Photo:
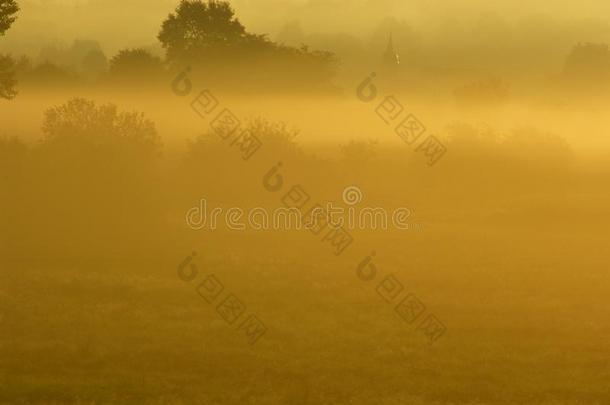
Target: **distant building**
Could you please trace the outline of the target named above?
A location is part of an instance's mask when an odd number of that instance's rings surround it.
[[[382,61],[383,65],[388,67],[397,66],[400,64],[400,56],[395,52],[393,41],[393,36],[391,32],[390,34],[387,47],[382,57]]]

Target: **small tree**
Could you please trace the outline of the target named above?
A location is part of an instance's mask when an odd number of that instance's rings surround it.
[[[159,77],[163,72],[163,64],[160,58],[155,56],[143,49],[124,49],[111,59],[109,71],[111,77],[115,79],[149,79]]]
[[[14,98],[17,93],[14,87],[17,82],[15,78],[15,63],[13,59],[8,56],[0,55],[0,98],[9,99]]]
[[[376,156],[376,150],[377,142],[373,140],[361,141],[350,140],[350,142],[344,145],[340,145],[339,149],[344,159],[348,162],[358,165],[363,165]]]
[[[16,19],[16,14],[19,10],[19,6],[17,4],[14,0],[0,0],[0,35],[4,35],[5,31],[9,29],[12,24]]]
[[[570,79],[578,81],[585,81],[596,82],[610,78],[610,50],[607,44],[579,43],[571,51],[566,60],[564,70],[564,74]]]
[[[14,62],[10,57],[6,56],[0,55],[0,98],[11,99],[18,93],[13,89],[16,84],[14,69]],[[10,27],[16,19],[16,14],[19,10],[17,3],[13,0],[0,0],[0,36],[2,36]]]
[[[454,94],[456,101],[467,105],[490,106],[497,106],[507,102],[509,99],[510,92],[508,83],[501,79],[496,77],[490,77],[485,79],[470,83],[455,90]]]
[[[79,77],[75,72],[63,67],[58,66],[51,63],[45,62],[26,71],[22,71],[23,82],[35,85],[38,87],[45,87],[54,88],[72,86],[78,83]]]

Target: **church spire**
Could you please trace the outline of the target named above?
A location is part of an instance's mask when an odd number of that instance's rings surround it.
[[[389,66],[395,65],[399,65],[400,63],[399,55],[396,52],[394,48],[393,39],[393,34],[391,31],[390,33],[386,50],[383,56],[383,63]]]

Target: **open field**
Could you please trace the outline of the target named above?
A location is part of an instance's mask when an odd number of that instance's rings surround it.
[[[451,404],[605,404],[610,400],[608,358],[609,307],[607,297],[610,279],[606,269],[608,250],[605,234],[586,234],[569,228],[553,234],[526,228],[473,227],[455,224],[408,237],[362,238],[348,258],[335,259],[322,245],[301,234],[281,238],[225,235],[224,244],[204,237],[168,255],[138,263],[76,263],[53,266],[7,264],[2,273],[1,401],[5,403],[189,403],[308,404],[312,403]],[[187,283],[179,279],[175,269],[191,247],[199,252],[201,275],[214,274],[264,322],[268,331],[253,347],[244,332],[229,324],[195,291],[197,281]],[[432,345],[417,327],[402,320],[376,292],[377,283],[392,273],[446,325],[447,333]],[[369,247],[377,248],[378,279],[367,283],[357,278],[355,268]]]

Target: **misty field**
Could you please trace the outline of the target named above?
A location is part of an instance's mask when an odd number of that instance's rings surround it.
[[[267,332],[253,347],[242,333],[226,323],[213,307],[196,293],[194,284],[179,280],[175,268],[188,250],[143,263],[49,264],[7,265],[2,273],[1,402],[6,403],[215,403],[278,404],[340,403],[369,404],[603,404],[608,402],[608,306],[607,241],[602,234],[586,234],[565,224],[565,231],[554,234],[518,226],[504,229],[458,224],[435,228],[416,236],[361,240],[359,245],[377,246],[380,272],[394,274],[447,326],[447,334],[431,345],[421,333],[401,319],[375,291],[377,282],[363,283],[354,273],[358,260],[334,259],[316,242],[300,234],[263,241],[253,235],[224,236],[223,248],[217,248],[216,242],[200,240],[191,244],[199,250],[201,273],[213,273],[267,324]],[[239,245],[241,249],[226,249],[227,245]]]
[[[361,137],[330,129],[337,143],[330,142],[318,129],[297,130],[265,118],[243,121],[265,145],[248,161],[194,112],[188,102],[171,95],[132,103],[147,112],[143,118],[100,100],[33,97],[30,109],[43,123],[28,122],[20,138],[4,138],[0,144],[4,177],[2,200],[2,270],[0,277],[0,403],[291,404],[606,404],[610,399],[609,384],[607,236],[609,193],[602,187],[610,178],[606,164],[585,152],[575,156],[561,139],[530,129],[493,135],[504,131],[457,122],[443,127],[450,137],[447,158],[430,167],[424,156],[390,140],[396,137],[367,105],[323,99],[310,104],[309,114],[334,114],[359,108],[374,119],[361,119]],[[204,197],[211,206],[274,209],[284,203],[288,190],[299,184],[316,201],[342,201],[341,192],[353,184],[363,193],[360,206],[410,207],[414,229],[353,230],[353,243],[338,257],[329,243],[307,230],[234,231],[223,224],[217,229],[190,229],[184,215]],[[239,319],[229,322],[220,306],[228,296],[235,297],[246,307]],[[425,309],[410,320],[396,310],[405,297],[415,298]],[[224,286],[220,295],[210,303],[199,288],[209,275]],[[446,329],[432,340],[421,327],[432,314]],[[280,160],[283,189],[271,193],[266,181]],[[379,290],[390,276],[402,286],[397,296],[390,299]],[[253,337],[242,325],[253,314],[264,326],[264,333]],[[377,269],[373,279],[363,280],[357,269],[369,256]],[[22,118],[17,110],[7,125],[17,132]],[[146,119],[156,117],[159,136]],[[196,265],[196,277],[190,280],[190,263]],[[14,103],[17,108],[29,100],[27,95]]]
[[[410,405],[610,405],[610,237],[610,118],[610,34],[607,4],[599,0],[571,3],[435,0],[103,0],[0,0],[0,404]]]

